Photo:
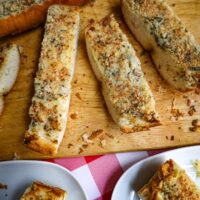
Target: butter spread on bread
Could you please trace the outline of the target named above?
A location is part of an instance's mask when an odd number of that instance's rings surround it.
[[[88,56],[94,72],[98,80],[101,84],[103,95],[109,111],[114,121],[118,124],[122,131],[129,133],[130,132],[145,130],[153,126],[158,125],[158,120],[155,108],[155,101],[149,86],[145,78],[141,68],[141,64],[126,36],[121,30],[113,15],[111,15],[99,21],[92,24],[87,28],[85,33]]]

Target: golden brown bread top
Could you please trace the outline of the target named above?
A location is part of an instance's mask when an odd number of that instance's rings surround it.
[[[141,199],[144,200],[195,200],[199,200],[200,198],[200,191],[193,181],[190,178],[186,173],[185,170],[181,169],[173,160],[169,160],[162,164],[161,166],[154,176],[150,180],[138,193]]]
[[[28,188],[27,189],[24,194],[21,198],[21,200],[41,200],[39,199],[46,200],[65,200],[66,194],[67,194],[66,191],[63,190],[57,187],[53,187],[48,185],[46,185],[40,182],[36,181],[37,182],[33,182],[31,186]]]
[[[95,73],[102,85],[104,96],[107,101],[108,108],[115,111],[116,114],[112,114],[112,115],[116,122],[124,132],[139,131],[147,129],[152,126],[155,126],[158,122],[157,115],[155,111],[155,104],[153,96],[145,79],[141,68],[141,64],[126,36],[120,28],[118,23],[114,17],[114,15],[110,15],[98,22],[92,23],[86,30],[86,40],[89,57],[93,57],[94,63],[91,61]]]

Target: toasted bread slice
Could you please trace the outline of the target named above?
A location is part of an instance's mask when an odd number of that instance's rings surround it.
[[[20,55],[18,46],[15,44],[8,44],[0,48],[0,96],[7,94],[10,91],[14,84],[16,80],[18,73],[20,65]]]
[[[149,86],[145,79],[141,68],[141,64],[126,36],[121,30],[113,15],[111,15],[98,22],[93,24],[88,27],[85,34],[87,50],[90,62],[94,72],[102,87],[102,92],[109,110],[114,121],[118,124],[122,131],[129,133],[130,132],[145,130],[153,126],[158,125],[157,115],[155,109],[155,101]]]
[[[67,196],[67,192],[57,187],[53,187],[48,185],[46,185],[40,182],[33,182],[31,186],[27,188],[20,200],[66,200]]]
[[[38,71],[34,83],[35,91],[29,113],[31,118],[29,129],[25,134],[25,138],[24,143],[30,148],[36,151],[46,154],[56,154],[63,137],[65,131],[70,100],[71,88],[71,82],[73,78],[79,28],[79,11],[75,8],[62,5],[54,5],[49,8],[42,45]]]
[[[45,21],[48,7],[52,5],[53,4],[61,4],[78,5],[82,5],[88,1],[86,0],[22,0],[24,1],[18,0],[2,0],[0,4],[0,37],[2,37],[11,34],[19,33],[32,28],[36,27]]]
[[[121,4],[123,15],[127,24],[132,32],[145,49],[149,51],[154,62],[159,72],[166,81],[176,88],[183,91],[191,90],[197,87],[200,87],[200,46],[194,38],[192,34],[188,31],[186,27],[174,13],[172,9],[162,0],[121,0]]]
[[[185,170],[181,169],[173,160],[169,160],[162,164],[161,166],[157,172],[155,174],[145,186],[139,190],[138,194],[141,199],[142,200],[199,200],[200,198],[200,190],[190,178],[186,173]]]

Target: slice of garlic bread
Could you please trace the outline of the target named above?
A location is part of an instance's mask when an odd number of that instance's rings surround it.
[[[74,7],[69,7],[62,5],[54,5],[49,8],[47,18],[39,63],[38,69],[34,83],[35,93],[32,99],[32,104],[30,108],[29,114],[31,118],[31,122],[28,130],[25,134],[24,144],[28,147],[43,154],[56,154],[63,137],[65,131],[70,100],[71,86],[72,77],[73,78],[79,28],[79,11]]]
[[[3,96],[7,94],[12,88],[15,82],[16,81],[20,66],[20,56],[19,47],[15,44],[10,44],[10,43],[0,47],[0,116],[2,112],[4,107],[4,98]]]
[[[20,54],[18,46],[15,44],[6,44],[0,48],[0,96],[7,94],[10,91],[14,84],[16,80],[18,73],[20,65]]]
[[[199,200],[200,198],[200,190],[186,173],[185,170],[181,169],[173,160],[169,160],[164,163],[150,180],[144,187],[139,190],[138,194],[141,199],[142,200]]]
[[[33,182],[31,186],[27,188],[20,200],[66,200],[67,198],[67,192],[57,187],[53,187],[53,186],[46,185],[40,182]]]
[[[126,36],[121,30],[113,15],[111,15],[91,25],[87,28],[85,33],[88,56],[94,72],[102,87],[102,91],[105,101],[114,121],[118,124],[122,131],[129,133],[130,132],[145,130],[153,126],[158,125],[158,121],[155,109],[155,101],[149,86],[145,79],[141,68],[141,64]]]
[[[176,88],[185,91],[193,89],[200,86],[200,46],[179,18],[175,15],[173,11],[167,4],[164,0],[121,0],[121,4],[123,15],[127,24],[132,32],[145,49],[149,51],[158,71],[166,81]]]

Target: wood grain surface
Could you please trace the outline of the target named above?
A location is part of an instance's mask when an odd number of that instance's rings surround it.
[[[96,0],[93,4],[89,4],[81,8],[81,28],[76,65],[76,69],[73,84],[73,90],[67,128],[66,132],[58,153],[55,157],[69,157],[73,156],[102,154],[114,152],[132,151],[139,150],[171,148],[181,146],[200,144],[200,132],[196,131],[190,131],[192,120],[200,118],[200,96],[194,92],[181,93],[172,88],[160,78],[148,55],[135,40],[130,33],[123,20],[121,14],[119,0]],[[135,49],[142,63],[142,68],[154,94],[156,101],[156,106],[161,119],[162,125],[151,129],[152,130],[127,134],[122,133],[112,120],[106,108],[99,86],[91,69],[86,52],[84,36],[84,30],[90,19],[100,19],[113,11],[120,23],[122,28],[129,38]],[[33,93],[33,82],[37,68],[38,59],[43,31],[43,26],[22,34],[1,39],[0,44],[8,42],[15,42],[23,47],[22,58],[19,74],[16,83],[11,91],[5,98],[5,105],[4,110],[0,118],[0,160],[17,159],[42,159],[50,157],[32,151],[26,148],[23,144],[24,131],[28,128],[30,120],[28,114],[30,104]],[[199,24],[200,18],[200,0],[168,0],[168,2],[200,43],[200,28]],[[177,109],[185,115],[177,119],[174,118],[171,111],[173,101],[174,103],[174,109]],[[196,110],[193,116],[188,115],[189,108],[188,103],[195,106]],[[85,137],[89,137],[88,141],[86,141]]]

